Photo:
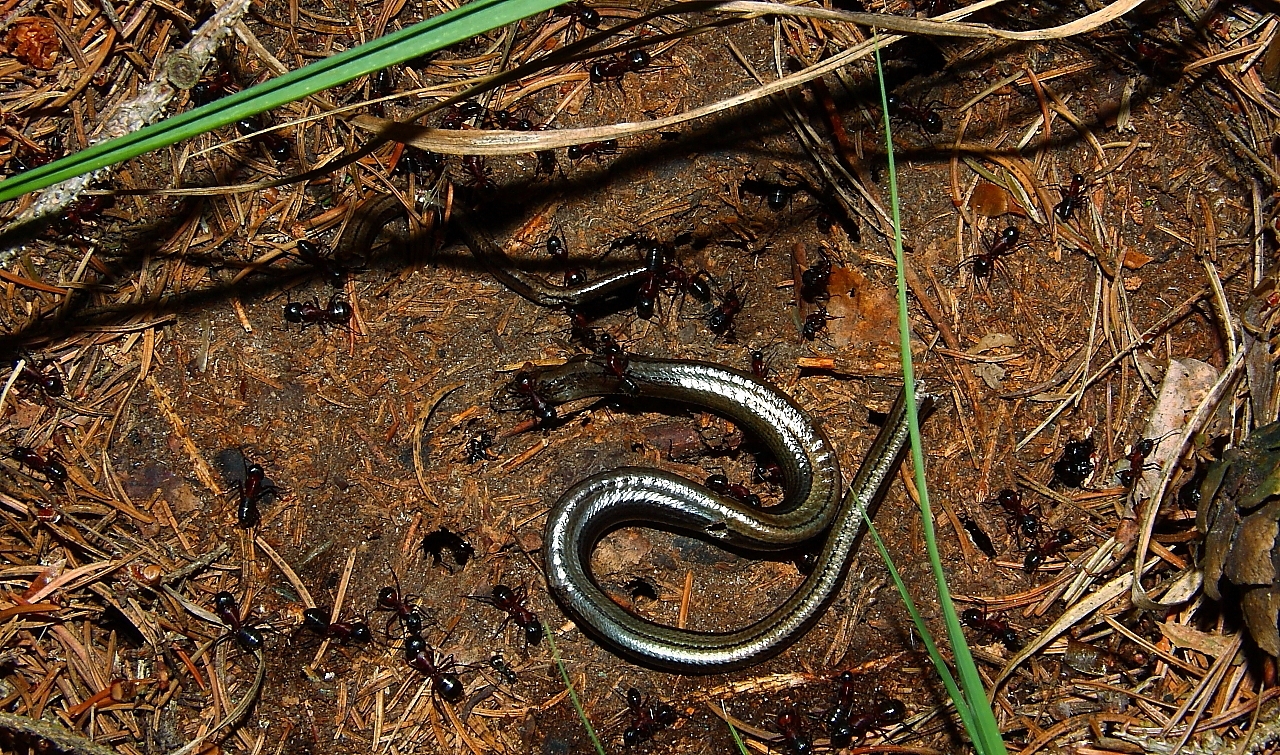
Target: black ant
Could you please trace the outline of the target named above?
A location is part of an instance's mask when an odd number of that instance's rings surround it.
[[[518,677],[516,673],[506,662],[500,653],[491,657],[489,664],[494,670],[503,676],[507,683],[513,685],[518,682]]]
[[[369,628],[365,622],[329,622],[330,611],[314,607],[303,610],[303,625],[311,631],[321,637],[334,640],[343,644],[351,643],[366,644],[372,642],[372,636]]]
[[[804,301],[813,303],[816,299],[827,297],[828,289],[832,268],[830,261],[823,255],[809,267],[802,272],[801,279],[800,296]]]
[[[592,29],[599,29],[602,19],[598,11],[580,2],[569,2],[554,9],[555,15],[572,18],[585,27]]]
[[[1031,573],[1040,567],[1046,559],[1058,553],[1062,548],[1073,540],[1072,534],[1067,529],[1060,529],[1041,544],[1036,545],[1026,556],[1024,562],[1024,571]]]
[[[802,728],[800,715],[794,710],[789,710],[778,714],[776,718],[776,724],[780,733],[789,749],[796,755],[810,755],[813,751],[813,746],[811,738]]]
[[[524,605],[526,599],[524,587],[513,589],[501,584],[493,586],[490,596],[469,596],[473,599],[504,611],[508,614],[508,620],[513,621],[523,630],[526,643],[537,645],[542,639],[544,632],[543,626],[537,616]]]
[[[891,94],[887,96],[888,108],[892,116],[909,121],[917,126],[927,133],[934,135],[941,134],[943,127],[942,117],[934,109],[928,106],[913,105],[903,102],[897,95]]]
[[[834,745],[837,735],[843,731],[852,713],[853,700],[855,689],[855,677],[850,671],[843,671],[836,679],[836,703],[823,718]]]
[[[1080,488],[1094,471],[1094,462],[1092,457],[1095,449],[1092,436],[1078,441],[1070,441],[1065,445],[1061,456],[1054,464],[1054,477],[1069,488]]]
[[[742,310],[744,302],[738,291],[742,284],[725,292],[719,305],[713,310],[708,319],[708,328],[717,335],[724,336],[731,333],[735,317]]]
[[[1058,218],[1064,222],[1070,220],[1076,210],[1085,200],[1085,180],[1082,174],[1077,173],[1072,176],[1070,186],[1063,192],[1062,199],[1055,207],[1054,211]]]
[[[494,433],[486,430],[469,439],[466,446],[467,463],[472,464],[482,461],[491,461],[498,458],[491,454],[489,449],[493,446],[495,439]]]
[[[327,332],[327,326],[347,326],[354,314],[350,303],[340,299],[336,293],[323,308],[314,297],[310,302],[288,302],[283,309],[284,319],[289,322],[302,324],[304,329],[312,325],[318,325],[322,332]]]
[[[289,142],[278,134],[268,131],[263,131],[262,122],[252,115],[237,122],[236,126],[242,135],[252,135],[249,139],[250,144],[257,145],[265,149],[275,161],[280,162],[288,159],[292,154],[292,148]]]
[[[260,520],[258,504],[268,497],[279,498],[280,494],[278,488],[268,482],[263,467],[256,463],[244,465],[244,479],[236,481],[239,497],[237,509],[237,525],[246,529],[256,526]]]
[[[68,478],[68,472],[63,464],[50,456],[42,454],[29,447],[23,446],[17,446],[11,451],[10,456],[21,464],[43,475],[51,482],[57,484],[64,484]]]
[[[513,384],[514,392],[525,398],[525,407],[533,411],[536,423],[540,426],[545,426],[557,420],[557,413],[554,407],[539,393],[537,380],[530,372],[520,372],[515,378]]]
[[[986,611],[976,608],[970,608],[963,611],[960,617],[961,624],[998,640],[1011,652],[1016,652],[1021,649],[1021,644],[1016,633],[1002,616],[988,615]]]
[[[328,284],[335,288],[342,288],[345,284],[348,270],[336,264],[322,253],[318,245],[305,239],[299,239],[296,243],[297,255],[301,261],[317,269]]]
[[[720,474],[714,474],[705,479],[705,486],[712,491],[729,497],[740,502],[757,508],[763,506],[761,499],[744,485],[740,483],[730,483],[726,475]]]
[[[431,648],[419,637],[411,637],[406,642],[405,658],[409,666],[430,678],[434,692],[447,702],[456,703],[460,701],[464,692],[463,683],[453,671],[456,666],[451,655],[442,657],[439,652]]]
[[[56,398],[62,396],[66,390],[62,379],[55,369],[47,372],[43,371],[53,363],[47,360],[40,369],[25,361],[18,378],[26,383],[39,387],[47,396]],[[16,367],[18,360],[13,360],[11,364]]]
[[[1021,492],[1007,488],[999,491],[992,500],[1000,506],[1006,513],[1012,526],[1029,537],[1036,538],[1040,532],[1040,523],[1039,518],[1023,505]]]
[[[809,341],[815,340],[820,333],[825,330],[827,321],[836,318],[828,314],[824,306],[819,305],[814,311],[807,315],[802,326],[801,331],[802,338]]]
[[[397,587],[387,586],[380,589],[376,597],[376,605],[378,609],[394,612],[389,618],[384,633],[389,634],[390,626],[392,621],[398,621],[402,630],[407,637],[412,638],[420,636],[425,618],[416,606],[410,606]]]
[[[1011,254],[1018,243],[1019,237],[1018,228],[1010,226],[1005,229],[992,241],[986,242],[986,252],[969,257],[959,264],[963,265],[967,262],[972,262],[972,272],[975,279],[984,280],[993,274],[998,259]]]
[[[966,516],[961,516],[960,519],[962,525],[970,537],[975,546],[988,557],[993,559],[997,557],[997,552],[990,537],[981,527],[977,522]]]
[[[620,83],[627,72],[638,72],[649,65],[650,57],[644,50],[636,49],[629,52],[624,55],[603,60],[599,60],[592,64],[589,74],[591,83],[598,84],[611,80]]]
[[[776,212],[782,210],[790,200],[792,196],[802,189],[801,185],[790,185],[758,179],[744,179],[739,186],[740,193],[744,193],[765,198],[769,208]]]
[[[463,568],[475,555],[474,548],[464,539],[459,535],[441,526],[440,528],[424,537],[423,546],[425,553],[431,556],[435,567],[444,565],[443,552],[448,550],[459,568]],[[493,435],[489,432],[490,443]]]
[[[598,156],[617,154],[619,145],[617,139],[608,139],[608,140],[588,142],[580,145],[572,145],[567,148],[567,154],[570,160],[576,161],[589,156]]]
[[[214,597],[214,611],[223,622],[230,630],[226,637],[234,639],[243,649],[253,652],[261,649],[264,644],[264,639],[260,630],[242,620],[236,600],[228,591],[220,591]]]
[[[632,718],[632,726],[624,731],[623,740],[625,746],[631,747],[653,738],[656,733],[675,723],[678,715],[669,703],[653,703],[649,697],[643,696],[637,688],[629,688],[626,697],[627,705]]]

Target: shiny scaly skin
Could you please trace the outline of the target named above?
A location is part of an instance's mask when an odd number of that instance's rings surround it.
[[[905,399],[901,394],[843,501],[837,460],[826,437],[788,396],[748,373],[706,363],[631,356],[626,374],[632,385],[624,389],[623,380],[584,356],[560,366],[534,372],[538,393],[553,405],[590,396],[627,395],[678,401],[726,416],[765,445],[783,468],[786,494],[782,503],[765,510],[753,509],[678,476],[653,469],[625,468],[584,479],[564,494],[550,512],[544,542],[547,575],[552,594],[581,626],[621,654],[642,664],[682,673],[714,673],[745,667],[785,648],[816,621],[835,594],[863,528],[863,514],[873,507],[894,470],[907,438]],[[724,633],[695,632],[655,624],[631,614],[611,600],[592,580],[587,570],[594,547],[606,533],[625,524],[655,525],[691,533],[731,546],[760,551],[785,551],[830,529],[814,569],[794,595],[766,617],[746,628]]]

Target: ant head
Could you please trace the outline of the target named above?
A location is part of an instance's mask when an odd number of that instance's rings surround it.
[[[546,250],[551,256],[559,258],[563,256],[567,256],[567,247],[562,237],[557,234],[553,234],[546,240]]]
[[[642,693],[636,688],[632,687],[627,690],[626,699],[628,707],[637,709],[641,707],[643,703]]]
[[[303,626],[317,633],[323,634],[327,630],[329,623],[327,612],[317,607],[308,608],[303,611]]]
[[[224,591],[220,591],[214,597],[213,603],[216,612],[220,614],[238,614],[238,609],[235,598],[230,592]]]
[[[905,705],[902,701],[894,699],[881,701],[878,706],[878,712],[882,721],[888,723],[901,721],[905,716],[906,711]]]
[[[1007,488],[1000,490],[997,494],[996,499],[999,504],[1004,507],[1015,507],[1021,504],[1022,496],[1018,490]]]
[[[350,628],[350,639],[355,642],[362,644],[368,644],[372,642],[372,635],[368,625],[364,622],[354,622]]]
[[[298,239],[296,242],[296,247],[300,257],[304,259],[315,259],[319,258],[321,253],[318,245],[306,239]]]
[[[387,586],[380,589],[376,598],[376,602],[379,607],[386,609],[395,609],[401,602],[400,594],[397,587]]]
[[[983,612],[977,608],[968,608],[963,611],[960,618],[962,623],[971,626],[976,623],[981,621],[983,617]]]
[[[841,684],[851,683],[856,679],[851,671],[846,670],[837,676],[836,681]]]
[[[930,112],[925,121],[921,126],[927,133],[935,135],[942,133],[943,125],[941,116],[935,112]]]
[[[516,598],[515,592],[509,587],[505,585],[499,584],[493,586],[491,593],[493,600],[500,603],[508,603],[514,601]]]

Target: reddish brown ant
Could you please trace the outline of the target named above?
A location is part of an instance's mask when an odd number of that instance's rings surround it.
[[[64,465],[55,459],[26,446],[17,446],[11,451],[10,456],[24,466],[45,476],[51,483],[62,484],[68,480],[68,473]]]
[[[313,607],[303,610],[303,626],[319,636],[343,644],[353,643],[362,644],[369,644],[372,640],[372,636],[368,626],[363,622],[351,622],[329,621],[330,612],[323,609]]]
[[[616,154],[619,146],[617,138],[608,140],[588,142],[583,144],[568,146],[567,151],[568,156],[573,162],[589,156],[601,157],[600,156]]]
[[[46,360],[39,369],[29,362],[24,361],[22,369],[17,378],[25,383],[37,386],[48,396],[54,398],[62,396],[66,390],[62,379],[55,369],[46,372],[54,362]],[[19,360],[13,360],[11,364],[16,367]]]
[[[740,284],[725,292],[720,303],[712,312],[708,318],[708,328],[717,335],[724,336],[731,334],[735,317],[742,310],[744,302],[738,292],[741,287]]]
[[[999,641],[1011,652],[1016,652],[1022,648],[1016,633],[1004,618],[993,615],[988,615],[985,610],[970,608],[963,611],[960,617],[961,624],[975,630],[983,633]]]
[[[256,117],[250,116],[237,121],[236,128],[241,134],[249,137],[250,144],[263,147],[275,161],[280,162],[288,159],[292,154],[292,148],[288,140],[278,134],[269,131],[265,131],[262,122]]]
[[[305,239],[298,239],[296,243],[297,255],[301,261],[315,268],[331,287],[341,288],[345,285],[348,271],[323,255],[318,245]]]
[[[269,496],[277,499],[280,495],[279,490],[267,481],[264,469],[261,465],[254,463],[246,463],[244,469],[244,478],[236,482],[238,491],[237,522],[238,526],[246,529],[256,526],[260,520],[258,504]]]
[[[1064,546],[1072,541],[1073,537],[1069,530],[1060,529],[1041,544],[1036,545],[1027,555],[1024,560],[1024,571],[1031,573],[1040,567],[1046,559],[1058,553]]]
[[[1019,232],[1016,227],[1010,226],[1003,230],[994,240],[986,242],[986,252],[967,257],[958,264],[972,263],[972,272],[975,279],[984,280],[990,277],[994,271],[998,260],[1002,257],[1010,255],[1018,244]]]
[[[901,722],[906,712],[904,703],[894,699],[880,701],[870,710],[854,714],[853,709],[853,700],[855,689],[855,676],[846,670],[837,677],[837,688],[836,703],[824,718],[832,744],[836,747],[845,747],[855,739],[862,740],[873,730],[884,728]]]
[[[386,586],[380,589],[376,597],[376,606],[379,610],[392,611],[392,615],[388,619],[384,632],[389,636],[391,621],[397,621],[406,637],[416,637],[420,636],[425,619],[424,615],[416,607],[409,604],[406,597],[402,596],[401,592],[398,587]]]
[[[241,619],[240,610],[234,597],[229,592],[223,591],[214,595],[214,611],[223,622],[230,630],[224,638],[232,638],[244,649],[250,652],[260,650],[264,644],[264,639],[260,630]]]
[[[537,425],[544,426],[555,421],[557,417],[556,410],[538,391],[536,378],[530,372],[522,371],[516,375],[512,388],[516,394],[524,398],[524,407],[533,410]]]
[[[323,308],[315,298],[308,302],[290,302],[285,305],[283,311],[284,319],[289,322],[302,324],[304,329],[312,325],[318,325],[322,332],[327,332],[327,326],[347,326],[353,315],[353,311],[349,303],[340,299],[336,293]]]
[[[1031,513],[1030,508],[1023,506],[1021,493],[1014,489],[1001,489],[989,502],[997,503],[1005,512],[1012,528],[1030,537],[1035,538],[1040,534],[1040,522],[1038,517]]]
[[[887,96],[888,107],[891,115],[898,118],[909,121],[927,133],[933,135],[941,134],[943,127],[942,117],[931,107],[927,105],[912,105],[902,101],[897,95],[891,94]]]
[[[507,621],[514,621],[523,631],[526,642],[530,644],[538,644],[542,639],[544,632],[543,626],[537,616],[524,605],[526,598],[525,589],[521,587],[513,589],[505,585],[494,585],[490,596],[468,596],[473,599],[504,611],[509,615]]]
[[[705,479],[705,486],[714,492],[727,496],[747,505],[759,508],[763,506],[762,500],[745,486],[740,483],[730,483],[726,475],[722,474],[714,474]]]
[[[828,294],[828,285],[830,280],[832,268],[831,263],[825,256],[821,256],[812,265],[802,272],[801,278],[800,297],[807,302],[813,302],[819,298],[825,298]]]
[[[1062,200],[1055,207],[1054,211],[1058,218],[1064,222],[1069,221],[1078,207],[1085,201],[1085,190],[1086,186],[1084,176],[1078,173],[1072,176],[1070,186],[1063,191]]]
[[[658,732],[675,723],[678,715],[669,703],[653,703],[650,697],[642,696],[639,690],[633,687],[627,691],[626,700],[632,719],[632,726],[624,731],[623,740],[625,746],[632,747],[650,739]]]
[[[1125,458],[1129,461],[1129,468],[1117,471],[1117,478],[1125,488],[1131,488],[1141,477],[1143,470],[1148,469],[1159,469],[1158,465],[1149,465],[1145,463],[1147,459],[1166,435],[1161,438],[1141,438],[1133,444]]]
[[[583,26],[592,29],[599,29],[602,19],[599,12],[581,2],[570,2],[553,9],[556,15],[573,19]]]
[[[469,175],[471,180],[471,185],[482,190],[492,189],[495,185],[489,176],[484,157],[480,155],[463,155],[462,160],[462,165]]]
[[[620,83],[627,72],[638,72],[649,65],[650,57],[644,50],[636,49],[620,56],[596,61],[590,68],[590,81],[594,84],[599,84],[611,80]]]
[[[460,701],[465,690],[462,682],[453,671],[456,667],[452,656],[443,656],[437,651],[429,647],[421,637],[411,637],[406,641],[405,652],[406,661],[409,666],[430,678],[433,691],[447,702],[456,703]]]
[[[795,710],[789,710],[778,714],[776,718],[776,724],[788,748],[796,755],[810,755],[813,751],[813,746],[810,737],[803,729],[800,716]]]

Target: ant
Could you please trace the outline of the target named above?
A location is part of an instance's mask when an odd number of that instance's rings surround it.
[[[844,730],[851,715],[853,702],[855,676],[849,671],[843,671],[836,679],[836,703],[827,713],[823,719],[827,726],[829,734],[835,744],[836,737]]]
[[[527,643],[537,645],[541,640],[544,633],[543,625],[534,613],[525,606],[526,595],[523,587],[513,589],[501,584],[493,586],[490,596],[468,596],[473,599],[509,613],[507,621],[514,621],[523,631]]]
[[[484,157],[480,155],[464,155],[462,159],[463,168],[470,174],[471,184],[476,188],[483,190],[493,189],[495,185],[489,177]]]
[[[305,239],[299,239],[296,243],[297,255],[301,261],[317,269],[325,280],[333,287],[339,289],[345,285],[348,271],[323,255],[318,245]]]
[[[762,460],[757,457],[752,476],[754,481],[758,483],[779,486],[783,485],[785,481],[785,475],[781,467],[776,461],[768,460]]]
[[[960,617],[961,624],[998,640],[1011,652],[1017,652],[1022,647],[1017,634],[1003,617],[988,614],[984,609],[970,608],[963,611]]]
[[[23,367],[19,375],[21,381],[38,386],[48,397],[60,397],[65,393],[65,387],[62,379],[56,370],[45,372],[41,371],[50,366],[53,362],[45,361],[41,368],[36,368],[32,364],[24,362]],[[18,360],[12,360],[11,365],[16,367]]]
[[[392,175],[401,175],[407,173],[419,175],[429,172],[434,173],[437,178],[445,166],[446,161],[444,155],[426,150],[407,144],[402,151],[392,171]]]
[[[1016,490],[1007,488],[999,491],[991,501],[997,503],[1007,514],[1010,525],[1029,537],[1036,538],[1040,532],[1040,522],[1037,516],[1031,513],[1028,507],[1023,506],[1021,493]]]
[[[466,447],[467,457],[467,463],[474,464],[478,462],[495,460],[497,457],[491,454],[489,450],[495,442],[495,437],[493,432],[486,430],[468,440]]]
[[[599,156],[615,154],[618,152],[618,139],[609,139],[607,140],[590,142],[578,145],[572,145],[567,148],[567,154],[570,160],[576,161],[589,156]]]
[[[942,117],[934,109],[928,106],[913,105],[903,102],[897,95],[891,94],[887,96],[888,108],[892,116],[907,120],[920,128],[927,133],[934,135],[941,134],[943,127]]]
[[[486,108],[473,100],[466,100],[459,104],[450,106],[440,124],[440,129],[459,130],[470,125],[464,122],[470,120],[475,120],[487,114]]]
[[[961,516],[960,519],[962,525],[969,535],[975,546],[988,557],[993,559],[997,557],[997,553],[990,537],[981,527],[977,522],[966,516]]]
[[[628,690],[626,696],[627,705],[632,717],[632,726],[624,731],[623,740],[625,746],[631,747],[653,738],[656,733],[675,723],[678,715],[669,703],[652,703],[650,697],[642,696],[639,690],[633,687]]]
[[[1085,180],[1082,174],[1077,173],[1072,176],[1070,185],[1063,193],[1062,200],[1055,206],[1054,211],[1058,218],[1064,222],[1069,221],[1078,207],[1085,201]]]
[[[621,86],[621,81],[627,72],[638,72],[650,64],[650,56],[643,50],[637,49],[629,52],[624,55],[603,60],[599,60],[592,64],[589,72],[591,84],[599,84],[610,80],[617,81]]]
[[[1054,477],[1068,487],[1079,489],[1094,471],[1094,463],[1092,458],[1095,448],[1092,436],[1078,441],[1070,441],[1065,445],[1061,456],[1054,464]]]
[[[329,622],[330,611],[314,607],[303,610],[303,625],[314,633],[321,637],[334,640],[343,644],[351,643],[366,644],[372,642],[372,636],[368,626],[365,622]]]
[[[513,385],[514,391],[525,398],[525,408],[533,409],[536,425],[545,426],[557,420],[557,414],[555,409],[539,392],[536,378],[530,372],[522,372],[516,375]]]
[[[263,467],[256,463],[244,465],[244,479],[237,481],[239,500],[237,510],[237,526],[248,529],[257,525],[260,520],[258,506],[268,495],[277,499],[280,495],[279,490],[267,481]]]
[[[242,620],[236,600],[228,591],[220,591],[214,597],[214,611],[230,631],[224,638],[232,638],[244,649],[251,652],[260,650],[264,644],[264,639],[260,630]]]
[[[263,130],[262,122],[252,115],[236,122],[236,128],[243,135],[250,135],[250,144],[258,145],[265,149],[275,161],[282,162],[290,158],[292,154],[292,147],[286,139],[278,134]]]
[[[828,294],[828,289],[832,268],[830,261],[823,255],[809,267],[801,273],[801,282],[800,295],[803,300],[811,303],[820,298],[825,298]]]
[[[738,292],[740,285],[730,289],[723,295],[721,303],[713,310],[708,319],[708,328],[717,335],[726,336],[731,333],[735,316],[742,310],[744,301]]]
[[[803,730],[799,714],[792,709],[778,714],[776,720],[776,724],[788,748],[796,755],[810,755],[813,751],[812,741],[807,733]]]
[[[571,18],[586,28],[597,29],[601,26],[602,19],[598,11],[580,2],[570,2],[558,7],[554,11],[556,15]]]
[[[1073,535],[1067,529],[1060,529],[1044,542],[1034,547],[1026,556],[1024,562],[1024,571],[1028,573],[1033,572],[1043,564],[1044,560],[1058,553],[1062,547],[1070,543],[1073,539]]]
[[[1150,468],[1158,468],[1158,465],[1146,465],[1146,460],[1155,449],[1161,439],[1142,438],[1131,446],[1129,454],[1125,457],[1129,462],[1129,468],[1118,471],[1117,478],[1125,488],[1131,488],[1141,477],[1143,470]]]
[[[755,349],[750,352],[751,368],[753,376],[762,381],[768,380],[769,369],[766,363],[766,358],[764,352],[758,349]],[[757,471],[761,468],[757,465]]]
[[[972,256],[961,261],[961,266],[967,262],[972,262],[972,272],[975,279],[983,280],[991,276],[995,269],[996,263],[1000,257],[1011,255],[1019,240],[1019,232],[1016,227],[1010,226],[1003,230],[994,240],[986,242],[986,252]]]
[[[376,605],[378,609],[394,612],[388,619],[386,628],[383,632],[389,635],[390,625],[393,620],[398,620],[402,630],[408,638],[417,638],[421,635],[424,617],[417,607],[409,605],[397,587],[387,586],[380,589],[376,598]]]
[[[222,71],[211,79],[199,81],[191,90],[191,98],[193,103],[198,106],[203,106],[219,99],[235,91],[235,78],[229,71]]]
[[[629,360],[620,344],[609,333],[602,333],[598,336],[595,350],[603,357],[603,365],[608,372],[619,380],[621,389],[628,394],[638,394],[638,387],[627,371],[629,366]]]
[[[825,330],[827,321],[836,318],[828,314],[824,306],[818,305],[816,310],[807,315],[801,329],[801,334],[804,339],[810,341],[815,340],[820,333]]]
[[[458,534],[450,531],[444,527],[440,528],[424,537],[423,546],[425,553],[431,556],[434,566],[445,565],[443,557],[444,551],[448,550],[459,568],[463,568],[475,555],[474,548]],[[492,443],[492,433],[487,433]]]
[[[42,454],[29,447],[23,446],[16,446],[11,452],[10,456],[21,464],[43,475],[51,482],[57,484],[64,484],[68,478],[68,472],[63,464],[50,456]]]
[[[518,682],[518,677],[516,673],[505,661],[500,652],[491,657],[489,664],[494,670],[503,676],[507,683],[513,685]]]
[[[751,492],[746,486],[739,483],[730,483],[726,475],[720,474],[713,474],[706,479],[705,486],[714,492],[727,496],[747,505],[758,508],[764,506],[758,495]]]
[[[854,675],[846,670],[837,679],[837,703],[824,718],[833,747],[845,747],[855,738],[862,741],[870,731],[887,727],[901,722],[906,714],[905,705],[902,701],[894,699],[879,701],[873,709],[855,715],[852,710],[854,686]]]
[[[460,701],[464,692],[464,686],[456,674],[452,671],[456,666],[451,656],[441,656],[439,652],[431,648],[419,637],[411,637],[406,643],[405,657],[408,665],[431,679],[433,691],[447,702],[456,703]]]
[[[289,322],[302,324],[304,329],[312,325],[319,325],[323,334],[328,326],[347,326],[354,314],[351,305],[334,294],[324,308],[320,306],[317,299],[313,298],[310,302],[289,302],[284,306],[283,313],[284,319]]]
[[[744,179],[739,186],[740,193],[744,193],[765,198],[769,208],[776,212],[782,210],[790,200],[792,196],[801,190],[801,185],[790,185],[758,179]]]

